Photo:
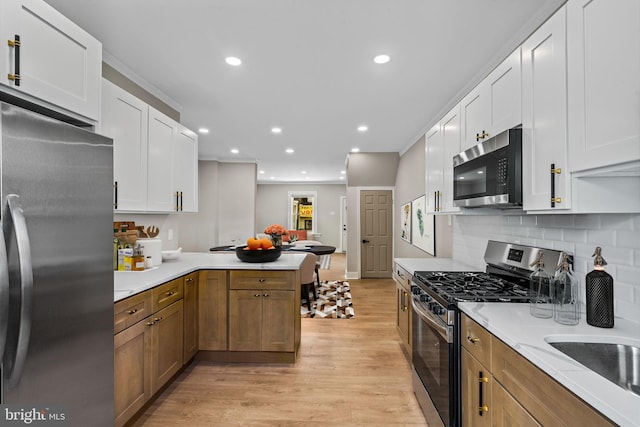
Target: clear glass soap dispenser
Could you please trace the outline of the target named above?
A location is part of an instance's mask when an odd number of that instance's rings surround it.
[[[579,281],[572,271],[572,264],[569,257],[566,253],[562,253],[562,261],[558,266],[552,284],[552,288],[555,292],[554,299],[554,320],[558,323],[566,325],[574,325],[578,324],[580,317],[579,290]]]
[[[543,318],[551,318],[553,315],[553,303],[551,298],[552,292],[551,293],[552,279],[551,275],[544,270],[543,253],[542,251],[538,251],[536,260],[530,264],[531,267],[535,266],[535,270],[530,276],[530,285],[534,298],[530,303],[530,312],[534,317]]]

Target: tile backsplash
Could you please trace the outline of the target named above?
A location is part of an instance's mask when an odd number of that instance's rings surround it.
[[[453,216],[453,258],[483,270],[485,263],[483,257],[488,239],[535,246],[566,251],[574,255],[576,275],[580,278],[583,304],[584,304],[584,280],[587,273],[592,270],[593,262],[592,255],[596,246],[602,246],[602,255],[608,263],[606,271],[614,277],[615,315],[640,322],[640,214],[602,214],[568,215],[459,215]]]

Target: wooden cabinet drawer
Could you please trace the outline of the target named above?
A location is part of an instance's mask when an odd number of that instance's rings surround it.
[[[478,361],[487,367],[491,368],[491,335],[489,332],[467,316],[463,314],[461,324],[461,336],[462,346],[468,350],[470,354],[474,356]]]
[[[289,290],[294,290],[296,286],[295,279],[295,272],[271,271],[250,271],[231,271],[229,289],[266,289]]]
[[[540,424],[547,426],[580,426],[610,426],[614,424],[545,373],[497,338],[492,337],[492,369],[494,377]]]
[[[152,289],[152,293],[153,297],[152,302],[152,311],[155,312],[170,305],[175,302],[183,298],[183,278],[178,278]]]
[[[412,275],[406,270],[397,264],[394,264],[393,278],[406,289],[410,291]]]
[[[152,313],[152,295],[150,290],[142,293],[135,295],[115,303],[114,308],[114,334],[115,334],[133,325],[148,316]]]

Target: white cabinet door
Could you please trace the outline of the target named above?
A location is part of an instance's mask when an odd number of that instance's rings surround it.
[[[485,93],[485,82],[483,81],[464,97],[461,102],[462,139],[461,140],[461,151],[464,151],[476,145],[480,140],[484,139],[483,135],[488,131],[487,127],[489,123],[489,106],[488,99]]]
[[[521,52],[519,47],[497,67],[461,101],[461,151],[465,151],[481,141],[494,136],[504,131],[520,125],[522,121],[521,106],[521,93],[522,89],[521,70]]]
[[[569,143],[571,172],[640,160],[640,2],[636,0],[573,0],[567,3],[567,14],[569,77]]]
[[[166,115],[149,106],[148,156],[147,185],[147,211],[152,212],[171,212],[176,210],[176,200],[173,181],[173,148],[176,137],[177,123]]]
[[[102,47],[100,42],[41,0],[2,0],[0,7],[0,51],[0,83],[16,90],[96,121],[100,119],[100,86],[102,58]],[[16,40],[16,35],[20,38],[19,55],[20,61],[16,61],[16,47],[10,47],[6,40]],[[20,80],[10,80],[8,76],[16,73],[16,67],[19,68]]]
[[[440,201],[440,211],[449,212],[459,212],[461,208],[453,206],[453,188],[454,184],[453,177],[453,157],[461,152],[460,105],[457,105],[440,121],[442,138],[441,139],[443,147],[442,172],[442,183]]]
[[[188,212],[197,212],[198,208],[198,141],[197,134],[183,126],[179,125],[174,146],[175,153],[174,158],[174,186],[175,190],[179,195],[179,211]]]
[[[426,209],[427,213],[433,213],[438,211],[439,205],[439,194],[442,188],[443,172],[442,166],[443,152],[442,136],[439,122],[425,134],[425,146],[426,184],[426,194],[427,204]]]
[[[523,145],[523,210],[570,209],[570,178],[567,167],[567,94],[566,45],[566,10],[564,6],[539,28],[522,46],[522,79],[523,93],[522,97]],[[560,174],[551,174],[552,164],[554,169],[559,170]],[[552,197],[558,200],[552,203]]]
[[[114,140],[114,178],[116,191],[114,207],[114,211],[145,211],[147,204],[147,142],[148,120],[148,105],[117,86],[103,79],[102,86],[102,109],[101,132]]]

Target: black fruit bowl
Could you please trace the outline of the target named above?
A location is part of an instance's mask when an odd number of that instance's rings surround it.
[[[275,247],[271,249],[261,250],[252,250],[244,249],[244,247],[236,247],[236,254],[239,259],[244,262],[253,263],[261,263],[272,262],[276,260],[280,257],[282,251],[281,247]]]

